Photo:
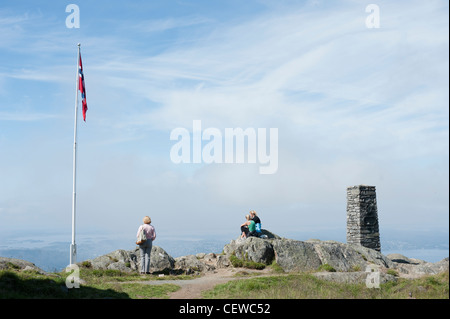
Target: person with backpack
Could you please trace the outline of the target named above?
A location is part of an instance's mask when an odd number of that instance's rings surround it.
[[[249,214],[250,214],[250,218],[255,222],[255,226],[256,232],[257,237],[258,237],[262,234],[261,225],[261,221],[257,214],[254,210],[251,210]]]
[[[141,264],[140,269],[140,274],[149,274],[151,249],[152,249],[152,243],[156,238],[156,232],[154,226],[151,225],[151,220],[149,216],[145,216],[143,219],[143,224],[138,228],[136,245],[137,244],[139,245],[140,257]]]

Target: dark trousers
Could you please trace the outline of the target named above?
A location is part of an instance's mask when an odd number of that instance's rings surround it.
[[[254,231],[250,232],[248,228],[249,227],[243,226],[241,226],[241,233],[244,232],[247,238],[248,237],[252,237],[250,236],[258,237],[257,233],[255,232],[257,231]]]

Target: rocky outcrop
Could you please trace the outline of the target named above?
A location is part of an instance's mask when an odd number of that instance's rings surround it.
[[[0,257],[0,270],[15,270],[26,271],[30,270],[31,271],[35,271],[42,274],[46,274],[46,272],[41,269],[34,264],[28,261],[23,260],[14,258]]]
[[[129,251],[123,250],[117,250],[105,255],[78,263],[79,266],[95,269],[107,269],[118,270],[126,272],[132,272],[139,271],[140,267],[140,255],[139,248],[137,247],[134,249]],[[175,261],[168,253],[158,246],[153,246],[151,251],[150,266],[150,271],[156,273],[160,272],[162,273],[171,271],[174,269]]]
[[[152,247],[150,262],[150,272],[155,273],[180,274],[198,274],[214,271],[219,268],[233,267],[231,260],[233,256],[243,261],[269,265],[274,262],[285,272],[310,271],[318,278],[343,283],[358,283],[371,279],[371,273],[376,272],[379,283],[396,280],[398,276],[406,278],[416,278],[421,276],[449,271],[449,259],[445,258],[441,261],[433,263],[396,254],[384,255],[379,251],[354,244],[346,244],[334,241],[323,241],[315,239],[304,241],[283,238],[263,229],[264,238],[251,237],[246,239],[231,240],[229,244],[225,245],[221,254],[203,253],[173,258],[163,248],[156,246]],[[99,257],[78,263],[78,266],[94,269],[102,269],[117,270],[130,273],[140,271],[140,253],[138,247],[131,250],[120,249]],[[30,262],[19,259],[0,257],[0,270],[36,271],[43,274],[48,274]]]
[[[204,253],[173,258],[158,246],[152,246],[150,272],[155,273],[192,274],[213,271],[219,268],[233,267],[230,258],[234,256],[241,260],[269,265],[275,262],[286,272],[307,271],[314,271],[316,277],[337,282],[363,282],[371,271],[380,272],[380,283],[397,279],[391,273],[396,273],[410,277],[416,277],[427,274],[435,274],[449,269],[449,262],[448,258],[436,263],[430,263],[396,254],[387,256],[376,250],[353,244],[346,244],[334,241],[323,241],[315,239],[304,241],[282,238],[264,229],[265,238],[250,237],[246,239],[237,239],[224,246],[222,254]],[[115,269],[127,272],[135,272],[140,270],[140,261],[139,248],[130,251],[120,250],[78,264],[95,269]],[[321,269],[329,270],[327,272],[316,272]],[[390,268],[393,272],[387,273]]]
[[[389,254],[387,257],[394,263],[392,268],[396,269],[399,273],[404,275],[404,277],[419,277],[424,275],[437,274],[442,272],[449,271],[449,259],[448,257],[438,262],[434,263],[427,262],[419,259],[409,258],[400,254]]]
[[[251,237],[245,240],[239,239],[233,240],[224,247],[224,253],[228,256],[234,255],[238,258],[270,265],[274,260],[285,272],[306,271],[316,271],[322,269],[330,270],[326,272],[315,272],[314,276],[321,279],[344,283],[364,283],[371,272],[376,272],[380,283],[398,280],[394,273],[409,275],[404,277],[414,278],[429,274],[435,274],[449,270],[449,262],[448,258],[436,263],[431,263],[405,257],[397,254],[386,256],[379,251],[354,244],[346,244],[334,241],[323,241],[315,239],[303,241],[282,238],[275,236],[270,239],[264,239]],[[393,270],[390,274],[389,269]]]
[[[269,240],[254,237],[250,237],[246,239],[239,239],[232,241],[224,247],[224,253],[228,256],[233,254],[240,259],[247,260],[260,263],[269,264],[271,263],[274,257],[274,252],[273,247]]]
[[[199,258],[197,255],[191,255],[179,257],[175,258],[175,266],[174,268],[175,272],[183,272],[187,274],[194,274],[192,273],[211,271],[215,269],[215,266],[211,262],[214,258],[209,259],[209,263],[204,259],[205,254],[199,254]]]
[[[264,239],[252,237],[244,240],[238,239],[232,241],[223,248],[226,255],[234,255],[240,259],[249,260],[266,264],[271,264],[274,260],[285,272],[298,271],[315,270],[325,263],[337,271],[345,272],[361,269],[365,269],[369,264],[373,264],[387,268],[393,268],[394,264],[390,259],[375,250],[358,245],[350,245],[341,243],[334,241],[325,241],[315,240],[301,241],[282,238]]]
[[[338,271],[348,272],[357,269],[364,269],[371,265],[375,265],[386,268],[391,268],[395,265],[388,258],[376,250],[364,247],[360,245],[352,244],[346,244],[334,241],[324,241],[310,240],[306,242],[310,242],[314,244],[316,252],[321,260],[322,264],[328,264]]]
[[[294,271],[315,270],[322,264],[313,244],[306,242],[288,239],[274,239],[272,243],[276,263],[285,271],[289,272]]]

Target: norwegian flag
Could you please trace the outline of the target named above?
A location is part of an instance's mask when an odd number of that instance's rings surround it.
[[[80,53],[79,62],[79,89],[81,94],[82,100],[82,108],[83,120],[86,121],[86,113],[88,109],[86,99],[86,94],[84,78],[83,71],[81,55]]]

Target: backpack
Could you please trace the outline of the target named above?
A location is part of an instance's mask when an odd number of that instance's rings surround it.
[[[143,244],[147,239],[147,238],[144,231],[143,227],[142,227],[137,238],[136,244],[139,245]]]

